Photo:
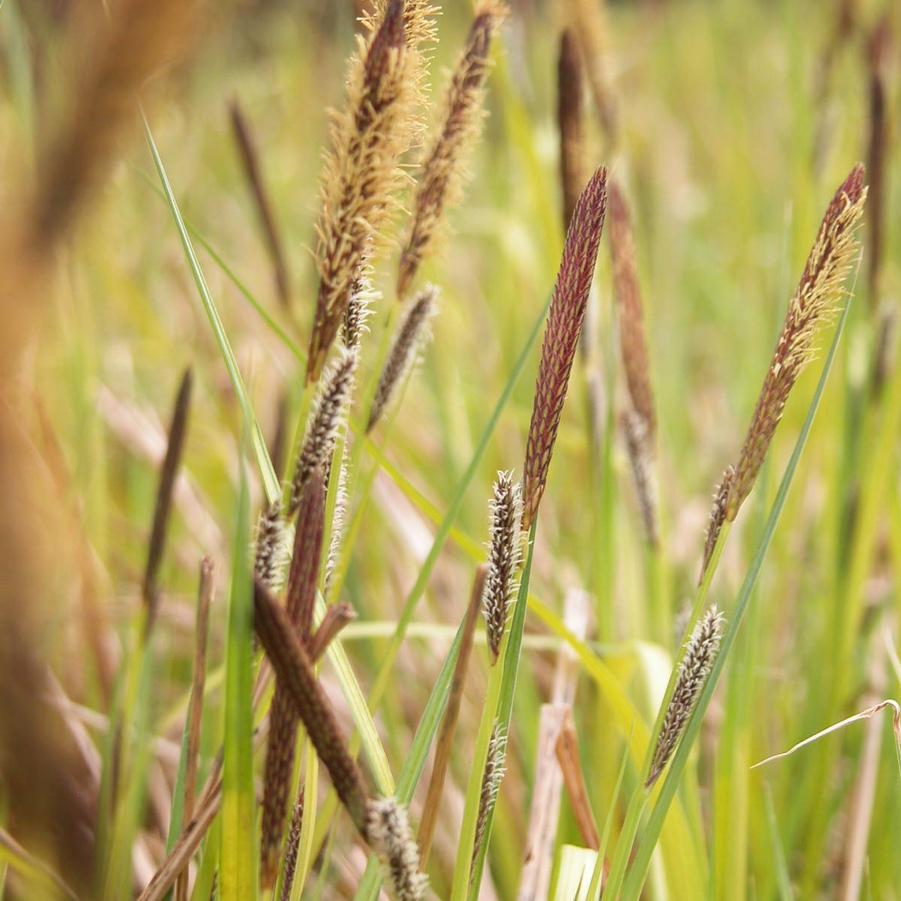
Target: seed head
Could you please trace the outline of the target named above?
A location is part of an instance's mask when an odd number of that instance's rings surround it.
[[[444,210],[458,201],[462,192],[463,170],[468,152],[478,136],[483,116],[483,88],[488,69],[491,40],[506,14],[506,8],[496,0],[482,0],[476,11],[464,48],[452,76],[444,102],[444,108],[438,130],[425,157],[417,187],[411,228],[400,256],[397,287],[398,299],[404,299],[422,260],[434,243]]]
[[[523,529],[528,530],[537,512],[545,486],[570,374],[580,335],[595,267],[606,207],[606,169],[600,168],[593,175],[578,201],[568,231],[552,299],[542,347],[526,452],[523,486]]]
[[[254,577],[259,580],[271,591],[276,592],[281,584],[286,557],[284,526],[281,515],[281,501],[276,499],[261,515],[257,525],[255,544]]]
[[[341,328],[341,339],[345,348],[349,350],[358,350],[363,334],[368,331],[367,322],[371,312],[370,305],[376,294],[372,289],[369,279],[361,275],[353,283],[350,297]]]
[[[622,415],[622,424],[624,433],[646,540],[651,547],[656,548],[659,543],[658,520],[658,493],[656,474],[653,463],[654,447],[648,435],[646,420],[632,408]]]
[[[826,212],[797,289],[791,301],[735,471],[726,505],[726,519],[734,520],[742,503],[750,492],[766,454],[792,388],[812,355],[813,338],[821,324],[830,318],[857,253],[856,227],[861,217],[867,192],[864,182],[864,167],[858,164],[838,189]]]
[[[490,545],[488,569],[482,596],[482,606],[487,628],[487,639],[493,662],[497,661],[505,628],[508,607],[514,595],[517,572],[521,556],[521,534],[522,502],[520,485],[514,483],[511,472],[500,472],[495,483],[491,505]]]
[[[726,506],[735,474],[734,467],[730,465],[725,469],[720,483],[714,493],[714,502],[709,515],[708,525],[705,537],[705,544],[701,569],[698,584],[702,582],[709,566],[722,527],[726,518]]]
[[[318,466],[325,474],[330,471],[331,461],[340,429],[343,425],[348,404],[354,383],[354,377],[358,360],[358,350],[343,350],[325,373],[319,387],[317,397],[309,417],[290,492],[287,514],[289,518],[296,514],[303,488],[314,469]]]
[[[394,898],[398,901],[417,901],[424,896],[428,885],[428,879],[420,870],[419,850],[411,831],[406,808],[393,798],[369,799],[366,806],[365,833],[370,844],[380,857],[385,865]]]
[[[472,861],[477,859],[484,841],[489,818],[494,808],[505,773],[505,764],[507,744],[507,735],[497,722],[496,722],[489,743],[483,777],[473,850]],[[470,879],[474,877],[474,870],[471,870]]]
[[[706,682],[718,652],[724,622],[724,618],[713,604],[698,622],[687,644],[675,687],[656,743],[649,774],[645,784],[646,789],[654,784],[671,758]]]
[[[393,195],[400,181],[399,159],[415,139],[419,129],[415,113],[420,90],[422,59],[416,47],[415,35],[423,14],[424,4],[401,0],[387,0],[366,22],[373,28],[367,41],[363,39],[350,68],[347,109],[335,118],[332,134],[332,151],[324,167],[321,208],[316,256],[320,279],[307,365],[307,382],[317,381],[330,347],[345,316],[355,282],[364,274],[375,245],[396,203]]]
[[[397,331],[374,396],[367,426],[367,433],[373,429],[387,408],[413,366],[424,345],[430,338],[429,324],[437,311],[438,292],[436,287],[429,285],[418,294]]]

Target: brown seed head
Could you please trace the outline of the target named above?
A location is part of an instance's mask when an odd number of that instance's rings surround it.
[[[423,289],[417,296],[397,331],[375,393],[367,425],[367,433],[373,429],[388,407],[430,336],[429,324],[437,311],[438,289],[430,285]]]
[[[742,503],[751,490],[781,417],[790,392],[802,370],[812,355],[812,343],[818,327],[831,316],[857,252],[856,227],[861,217],[867,192],[864,182],[864,167],[858,164],[838,189],[827,210],[797,289],[791,301],[735,471],[735,475],[726,505],[726,518],[734,520]]]
[[[568,381],[580,335],[595,265],[606,210],[606,170],[600,167],[590,179],[577,204],[568,231],[552,299],[543,342],[526,451],[523,486],[523,529],[528,531],[536,514],[546,483],[548,471],[567,389]]]
[[[318,681],[310,658],[294,629],[286,612],[260,582],[254,582],[254,627],[276,674],[277,684],[284,686],[286,693],[303,723],[320,759],[329,774],[338,796],[344,805],[357,829],[365,837],[365,812],[367,793],[365,782],[357,764],[349,753],[330,702]]]
[[[367,801],[365,821],[365,833],[370,844],[380,857],[386,869],[393,896],[398,901],[418,901],[425,896],[429,880],[420,870],[420,859],[419,850],[410,828],[406,808],[394,798],[378,798]]]
[[[444,102],[444,109],[438,130],[425,157],[416,191],[411,229],[400,256],[396,296],[401,300],[406,296],[422,260],[436,240],[443,211],[458,201],[462,191],[462,174],[467,154],[478,135],[483,117],[483,88],[488,69],[491,40],[506,14],[506,8],[496,0],[482,0],[476,11],[464,49],[456,65]]]
[[[487,628],[487,639],[493,662],[497,661],[505,628],[508,607],[515,593],[516,577],[521,555],[521,531],[522,503],[520,486],[514,483],[511,472],[500,472],[494,486],[491,508],[490,543],[488,570],[482,597],[482,608]]]
[[[672,697],[668,706],[654,752],[649,774],[644,786],[649,787],[655,783],[671,758],[705,684],[717,655],[723,628],[724,618],[713,604],[698,622],[687,644]]]
[[[347,109],[335,119],[332,136],[332,151],[324,167],[321,212],[318,225],[317,261],[320,281],[307,366],[307,383],[318,380],[329,349],[343,321],[355,281],[364,275],[369,258],[395,203],[394,193],[400,179],[399,158],[409,147],[418,132],[415,110],[420,90],[422,60],[407,30],[414,7],[421,9],[421,4],[389,0],[369,23],[379,22],[367,42],[361,38],[361,47],[351,66]]]
[[[557,110],[560,139],[560,169],[563,203],[563,218],[564,228],[568,228],[577,201],[584,184],[584,79],[576,35],[570,27],[561,33],[558,61],[558,101]]]
[[[629,212],[625,197],[615,180],[610,182],[608,198],[608,226],[613,272],[613,280],[619,315],[620,349],[631,405],[635,413],[643,420],[649,443],[653,446],[656,430],[656,421],[652,389],[650,381],[647,344],[643,319],[642,302],[637,272],[635,248]]]
[[[339,431],[343,424],[353,386],[358,357],[357,350],[343,350],[331,365],[324,376],[318,390],[317,398],[309,417],[290,492],[287,513],[289,519],[296,513],[304,485],[315,468],[319,467],[326,474],[329,470]]]
[[[345,348],[349,350],[355,350],[359,347],[363,334],[368,331],[367,323],[370,313],[370,304],[375,295],[368,278],[361,276],[354,280],[348,304],[341,327],[341,340]]]

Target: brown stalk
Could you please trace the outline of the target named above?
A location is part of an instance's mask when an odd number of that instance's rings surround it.
[[[296,743],[298,716],[284,685],[277,681],[269,717],[269,730],[265,765],[261,828],[261,881],[264,889],[274,886],[277,878],[288,803],[288,797]],[[317,466],[305,484],[300,501],[294,549],[288,581],[285,613],[295,632],[304,644],[309,648],[324,529],[325,486],[322,471]]]
[[[435,242],[444,211],[459,200],[462,193],[463,169],[468,154],[479,133],[483,117],[484,83],[488,72],[491,41],[507,12],[505,7],[497,0],[480,0],[463,49],[455,67],[444,101],[444,108],[439,127],[424,160],[416,190],[411,228],[400,255],[396,290],[399,301],[406,296],[422,261]]]
[[[579,196],[584,186],[585,177],[584,168],[584,79],[576,35],[572,28],[567,28],[561,33],[558,58],[557,79],[557,117],[560,140],[560,171],[563,205],[563,228],[568,228]]]
[[[590,179],[577,204],[568,231],[552,299],[542,347],[525,459],[523,486],[523,531],[529,529],[536,515],[545,486],[570,374],[581,331],[595,267],[606,207],[606,171],[602,166]]]
[[[566,707],[563,722],[557,738],[555,750],[574,815],[585,845],[596,852],[600,846],[600,837],[591,806],[580,760],[577,736],[572,716],[572,707]]]
[[[420,291],[405,316],[395,336],[375,392],[367,424],[367,434],[375,427],[401,386],[406,376],[414,365],[424,343],[429,338],[429,325],[437,310],[438,289],[430,285]]]
[[[328,607],[318,627],[311,637],[308,645],[311,658],[316,661],[323,655],[327,647],[343,629],[357,618],[357,614],[350,604],[342,602]]]
[[[441,726],[435,741],[435,755],[418,834],[422,867],[426,867],[430,852],[442,796],[462,700],[466,672],[473,647],[475,628],[478,618],[487,571],[487,565],[480,565],[476,571],[464,620],[460,648],[448,696],[448,700]]]
[[[196,621],[196,640],[191,692],[186,720],[187,744],[184,775],[183,804],[183,822],[188,823],[194,817],[198,758],[206,672],[206,656],[209,614],[214,592],[214,574],[212,561],[207,557],[201,562]],[[188,901],[188,882],[187,873],[183,873],[176,886],[175,895],[176,901]]]
[[[389,0],[370,23],[374,27],[368,42],[363,42],[350,67],[347,109],[335,119],[332,136],[332,150],[324,169],[316,258],[320,280],[310,344],[306,376],[307,383],[318,381],[327,355],[345,315],[355,281],[364,275],[373,249],[394,205],[393,195],[399,179],[398,160],[410,144],[417,129],[413,112],[419,91],[421,61],[411,33],[428,26],[418,18],[423,5],[403,0]]]
[[[869,182],[868,235],[868,277],[869,299],[871,308],[875,309],[879,302],[879,275],[882,267],[884,223],[884,205],[887,194],[886,175],[890,149],[890,139],[887,112],[887,71],[893,44],[890,16],[886,13],[875,25],[867,41],[867,63],[869,79],[869,128],[867,158],[867,173]]]
[[[144,638],[146,642],[149,637],[156,619],[159,601],[159,573],[165,547],[175,482],[184,447],[190,406],[192,379],[191,369],[187,369],[184,373],[178,389],[168,434],[167,447],[160,474],[142,591],[146,614]]]
[[[608,146],[615,147],[618,135],[618,118],[613,95],[608,85],[607,66],[609,58],[608,25],[606,18],[606,3],[595,0],[567,0],[568,14],[573,29],[579,42],[595,106]]]
[[[281,238],[268,192],[263,177],[259,154],[249,123],[237,99],[233,98],[229,105],[230,119],[242,166],[257,212],[272,266],[277,295],[283,308],[287,310],[290,305],[289,281],[286,259]]]
[[[791,301],[735,471],[726,503],[726,519],[734,520],[742,503],[750,492],[766,454],[792,388],[813,352],[813,340],[819,328],[831,315],[842,292],[844,283],[858,252],[855,230],[862,214],[867,192],[863,165],[858,163],[837,190],[826,212],[797,289]]]

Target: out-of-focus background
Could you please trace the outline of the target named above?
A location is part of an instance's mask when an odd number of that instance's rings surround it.
[[[743,439],[785,310],[829,200],[856,160],[867,162],[871,186],[852,304],[834,366],[744,624],[678,798],[686,830],[655,856],[646,890],[653,898],[721,898],[898,897],[901,781],[888,709],[758,771],[749,766],[885,698],[900,697],[901,521],[894,328],[901,291],[900,21],[896,4],[882,0],[667,2],[511,0],[488,77],[485,128],[471,155],[465,193],[424,276],[441,288],[432,339],[374,456],[364,454],[350,509],[373,474],[341,596],[359,615],[341,638],[359,684],[369,690],[402,607],[551,287],[563,244],[556,116],[558,36],[581,4],[599,18],[599,66],[619,135],[612,145],[589,90],[585,102],[588,165],[606,165],[630,199],[656,406],[665,630],[652,605],[644,538],[619,417],[623,396],[607,237],[602,241],[588,341],[602,377],[604,458],[591,455],[583,371],[575,370],[542,510],[531,588],[544,614],[530,616],[507,762],[481,897],[516,898],[542,767],[553,766],[537,745],[541,705],[551,696],[564,608],[588,610],[573,706],[588,800],[601,829],[610,814],[612,854],[636,774],[616,790],[620,759],[632,727],[602,685],[608,674],[646,722],[652,722],[678,644],[680,614],[694,595],[712,490]],[[42,612],[41,652],[94,759],[108,755],[110,707],[81,627],[86,594],[102,612],[104,656],[115,673],[131,647],[171,406],[185,367],[193,372],[193,400],[161,576],[151,688],[140,705],[152,758],[145,811],[123,835],[148,834],[132,862],[138,887],[164,859],[165,817],[175,775],[194,650],[197,570],[204,555],[215,564],[217,591],[210,615],[208,694],[200,753],[202,773],[221,743],[226,616],[242,455],[242,413],[137,119],[90,206],[59,252],[39,331],[24,348],[19,390],[27,397],[28,431],[67,531],[51,602]],[[318,282],[312,251],[329,108],[343,105],[346,64],[360,30],[352,0],[208,3],[179,64],[151,79],[146,116],[264,436],[277,457],[279,423],[292,436],[303,407],[303,367]],[[487,503],[497,470],[521,470],[538,356],[535,345],[479,463],[393,670],[377,722],[389,764],[399,772],[468,596],[473,566],[487,539]],[[78,83],[77,4],[8,0],[0,6],[0,206],[12,202],[35,172],[46,136]],[[822,351],[793,392],[758,485],[738,520],[711,592],[729,616],[821,372]],[[429,872],[436,896],[448,898],[470,761],[488,676],[488,657],[478,644],[467,681]],[[251,130],[288,264],[288,305],[282,303],[229,116],[237,102]],[[367,858],[341,819],[308,868],[305,897],[352,897]],[[468,1],[448,0],[443,6],[429,71],[431,120],[472,16]],[[371,380],[393,293],[401,211],[375,264],[376,300],[362,359],[361,385]],[[566,846],[585,845],[569,796],[558,788],[559,825],[545,849],[555,892]],[[327,664],[322,676],[345,728],[352,720]],[[249,455],[250,510],[255,517],[265,500]],[[24,895],[9,854],[11,898]],[[410,806],[418,821],[426,778]],[[849,637],[850,659],[835,651]]]

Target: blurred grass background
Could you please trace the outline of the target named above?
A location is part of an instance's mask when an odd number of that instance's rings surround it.
[[[622,140],[611,158],[594,123],[589,161],[607,165],[631,197],[658,412],[666,594],[673,618],[693,595],[711,490],[741,441],[789,298],[829,196],[855,161],[867,155],[868,93],[865,35],[887,9],[895,23],[888,110],[897,114],[901,24],[890,4],[860,0],[856,30],[838,54],[826,98],[817,97],[817,73],[840,11],[836,2],[659,1],[607,4],[610,86],[617,100]],[[851,804],[865,758],[863,725],[752,774],[748,766],[880,698],[900,694],[897,660],[901,537],[897,435],[890,434],[889,468],[867,548],[862,621],[853,625],[853,664],[833,699],[835,642],[845,627],[846,575],[856,536],[845,531],[846,505],[866,480],[883,439],[866,390],[881,306],[895,305],[901,292],[901,156],[893,144],[886,163],[886,226],[880,297],[871,297],[863,270],[838,359],[757,590],[754,613],[705,724],[696,769],[682,795],[695,842],[692,879],[714,898],[837,897],[858,812]],[[212,608],[211,667],[224,659],[226,594],[239,481],[240,410],[188,270],[145,145],[133,142],[86,225],[72,237],[60,268],[49,326],[27,361],[34,374],[36,416],[58,444],[86,547],[99,564],[96,591],[121,640],[135,618],[168,411],[184,366],[195,372],[194,405],[167,557],[150,716],[161,730],[190,684],[197,564],[204,553],[217,560],[220,602]],[[345,59],[352,50],[355,10],[350,2],[216,4],[192,64],[169,81],[149,118],[183,214],[301,350],[306,347],[317,283],[311,248],[328,107],[342,103]],[[517,2],[504,28],[487,94],[490,117],[471,163],[472,179],[448,240],[425,274],[442,288],[433,341],[398,410],[384,456],[440,515],[444,511],[552,284],[562,243],[555,116],[557,40],[564,13],[552,2]],[[587,443],[582,380],[575,374],[551,473],[532,581],[532,592],[559,614],[567,591],[580,587],[592,593],[594,646],[649,721],[666,680],[676,635],[652,633],[641,530],[623,441],[614,439],[613,480],[604,486],[612,519],[601,516]],[[344,635],[357,677],[366,689],[385,650],[378,625],[394,623],[436,528],[406,486],[380,473],[359,534],[344,593],[361,617]],[[7,1],[0,10],[0,158],[7,173],[30,158],[65,84],[53,6]],[[378,722],[392,768],[399,769],[468,594],[473,561],[452,540],[440,559],[394,672]],[[548,694],[556,651],[527,648],[484,893],[515,898],[535,768],[538,707]],[[281,385],[300,411],[301,366],[212,256],[199,255],[266,437],[273,435]],[[883,724],[862,896],[893,899],[901,882],[901,792],[889,725]],[[765,475],[742,518],[712,592],[728,611],[819,374],[815,365],[803,378],[777,434]],[[596,817],[602,824],[612,803],[621,750],[628,736],[584,672],[575,701],[582,760]],[[289,260],[292,308],[282,311],[227,117],[229,99],[238,98],[253,128]],[[521,461],[534,384],[535,351],[468,490],[456,526],[478,544],[486,539],[486,505],[494,474]],[[447,894],[470,742],[478,723],[488,658],[479,655],[470,675],[430,875],[439,898]],[[91,709],[102,707],[68,599],[55,613],[55,666],[70,695]],[[600,312],[596,334],[611,404],[619,397],[608,252],[603,246],[596,283]],[[444,3],[431,77],[434,100],[468,26],[469,3]],[[323,898],[350,892],[363,859],[342,831],[318,881]],[[362,366],[371,366],[392,292],[393,257],[377,266],[378,304]],[[673,860],[652,869],[652,897],[689,898]],[[222,698],[213,686],[204,725],[206,754],[218,747]],[[565,801],[557,845],[582,843]],[[252,511],[263,503],[255,473],[250,484]]]

